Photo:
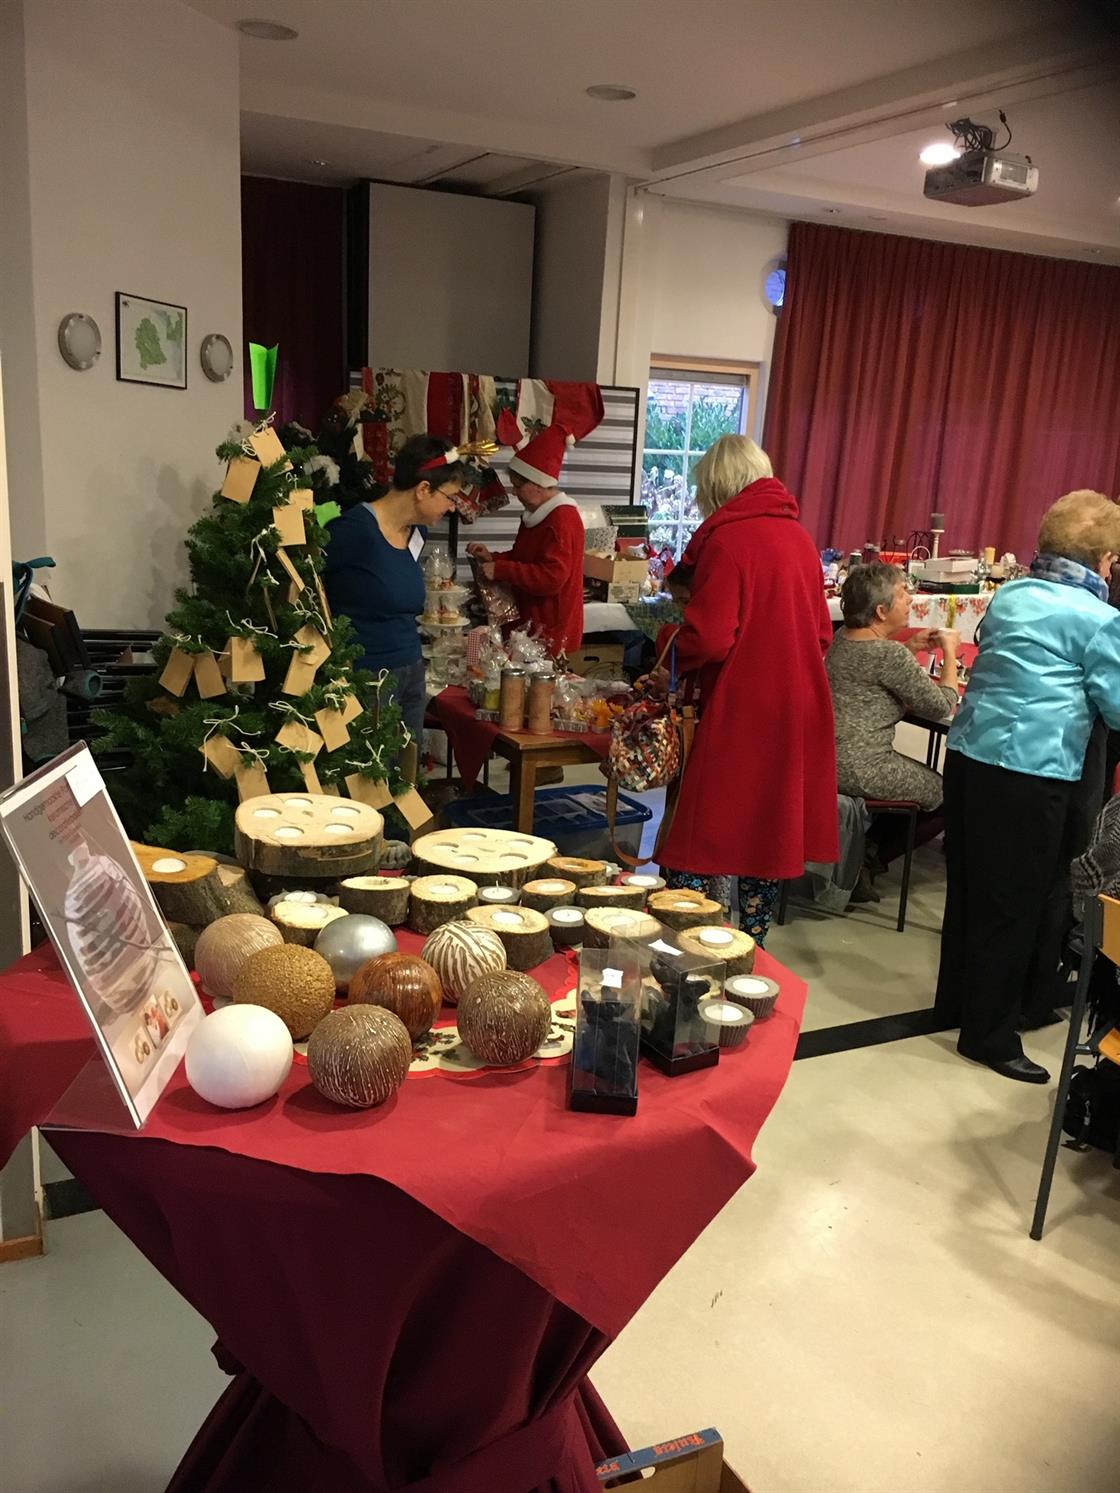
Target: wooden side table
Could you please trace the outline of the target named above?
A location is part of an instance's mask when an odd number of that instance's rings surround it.
[[[510,768],[510,788],[514,811],[514,827],[518,833],[533,834],[534,800],[538,768],[552,766],[564,766],[601,761],[602,753],[570,736],[556,735],[548,736],[523,733],[501,732],[494,741],[493,752],[508,761]]]

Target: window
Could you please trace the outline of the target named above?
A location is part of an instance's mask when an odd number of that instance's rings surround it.
[[[657,549],[669,547],[678,559],[701,518],[696,506],[691,469],[711,444],[723,434],[748,432],[752,427],[757,365],[654,357],[648,386],[641,497],[650,514],[650,540]]]

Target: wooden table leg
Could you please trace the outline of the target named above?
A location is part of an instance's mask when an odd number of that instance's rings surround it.
[[[536,763],[532,756],[524,753],[518,753],[512,757],[510,764],[511,795],[515,812],[515,828],[519,833],[533,835],[534,805],[536,783]]]

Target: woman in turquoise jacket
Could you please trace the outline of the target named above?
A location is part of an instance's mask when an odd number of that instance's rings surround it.
[[[1045,1024],[1054,1003],[1062,931],[1059,919],[1047,915],[1068,893],[1070,862],[1085,846],[1076,842],[1076,792],[1091,731],[1099,715],[1113,729],[1120,728],[1120,613],[1109,605],[1107,578],[1120,550],[1120,507],[1099,492],[1077,491],[1060,498],[1045,515],[1029,577],[1004,585],[992,601],[981,629],[979,653],[963,703],[949,735],[945,774],[947,894],[936,1007],[951,1025],[960,1025],[959,1053],[1011,1079],[1047,1083],[1049,1073],[1024,1055],[1019,1030]]]

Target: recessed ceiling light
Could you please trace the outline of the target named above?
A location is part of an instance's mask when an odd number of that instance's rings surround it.
[[[636,91],[624,85],[612,84],[599,84],[590,86],[585,91],[588,97],[601,101],[630,101],[636,97]]]
[[[830,215],[836,215],[840,214],[841,210],[839,207],[831,206],[827,206],[822,209],[823,213]]]
[[[315,158],[308,158],[308,163],[316,167],[325,167],[329,164],[325,159]]]
[[[960,156],[961,152],[957,146],[947,141],[937,141],[929,144],[920,151],[919,158],[922,163],[930,167],[946,165]]]
[[[244,35],[254,39],[273,41],[288,41],[296,39],[299,34],[296,29],[274,21],[259,19],[244,19],[236,22],[236,29]]]

